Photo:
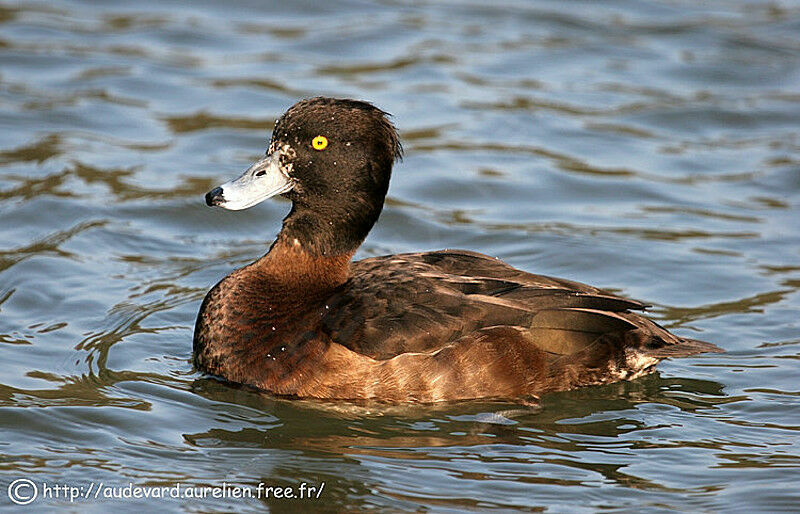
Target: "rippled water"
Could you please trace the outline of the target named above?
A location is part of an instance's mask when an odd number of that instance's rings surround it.
[[[138,505],[178,511],[314,508],[452,511],[503,508],[570,510],[795,510],[800,504],[800,294],[800,3],[784,1],[438,2],[133,2],[129,1],[0,3],[0,505],[12,507],[5,489],[15,479],[29,478],[39,489],[33,505],[101,511]],[[201,194],[237,173],[263,152],[274,119],[299,98],[319,94],[365,98],[393,113],[406,147],[406,160],[396,168],[387,208],[359,256],[447,247],[467,248],[498,256],[523,269],[592,283],[655,304],[651,314],[678,333],[717,342],[728,353],[663,363],[656,374],[628,383],[545,396],[539,409],[485,402],[373,409],[275,399],[203,378],[190,365],[193,321],[203,295],[222,275],[264,253],[289,205],[280,199],[240,213],[207,209]],[[104,486],[276,486],[325,485],[319,499],[123,499],[44,497],[44,486],[98,487]]]

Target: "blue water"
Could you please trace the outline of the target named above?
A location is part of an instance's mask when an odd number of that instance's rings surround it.
[[[106,512],[110,509],[183,511],[452,511],[523,510],[586,511],[791,511],[800,509],[800,194],[800,1],[433,2],[109,2],[0,2],[0,508]],[[357,256],[452,247],[481,251],[529,271],[579,280],[654,304],[650,315],[679,334],[715,342],[727,352],[662,363],[654,374],[631,382],[545,396],[537,409],[495,401],[385,408],[277,399],[206,379],[191,368],[191,332],[200,301],[216,280],[265,252],[289,206],[279,199],[236,214],[204,207],[202,194],[262,156],[273,122],[295,100],[319,94],[367,99],[393,114],[406,149],[406,160],[396,167],[385,212]],[[184,497],[203,487],[254,492],[272,487],[270,498]],[[114,498],[112,493],[178,486],[182,498]],[[299,491],[321,487],[319,498],[275,498],[275,487]],[[11,503],[9,484],[20,501],[38,494],[26,508]]]

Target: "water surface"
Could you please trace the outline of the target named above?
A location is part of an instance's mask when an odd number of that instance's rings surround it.
[[[800,329],[800,3],[748,1],[470,2],[265,2],[244,0],[146,3],[145,1],[0,3],[0,505],[11,508],[6,486],[21,477],[42,485],[104,486],[321,486],[322,495],[309,500],[208,498],[192,499],[36,498],[33,507],[67,507],[73,511],[152,508],[181,511],[277,509],[455,511],[505,509],[572,511],[709,511],[796,510],[800,504]],[[265,252],[289,206],[280,199],[237,213],[207,209],[201,195],[238,173],[263,152],[274,120],[298,98],[320,94],[368,99],[393,114],[406,148],[406,160],[396,167],[387,207],[358,257],[447,247],[480,250],[524,269],[595,284],[653,304],[652,316],[679,334],[715,342],[728,353],[662,363],[654,374],[632,382],[545,396],[539,409],[492,401],[385,409],[286,401],[217,383],[191,367],[192,325],[202,297],[217,280]]]

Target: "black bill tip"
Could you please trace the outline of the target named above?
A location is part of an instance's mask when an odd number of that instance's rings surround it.
[[[224,201],[223,190],[221,187],[217,187],[205,194],[205,201],[208,206],[215,206],[219,205]]]

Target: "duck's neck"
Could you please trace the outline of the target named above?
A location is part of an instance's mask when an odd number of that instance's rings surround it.
[[[327,292],[346,282],[349,277],[350,262],[354,252],[348,252],[335,255],[317,255],[305,248],[299,240],[295,239],[289,240],[279,235],[269,252],[253,264],[251,271],[256,272],[267,280],[271,287],[285,291],[289,290],[304,291],[307,296]]]
[[[313,256],[324,257],[347,255],[352,256],[364,240],[380,215],[386,191],[382,190],[367,194],[356,194],[345,191],[336,193],[330,192],[325,197],[303,198],[293,198],[292,209],[283,221],[281,230],[276,239],[274,247],[281,245],[292,248],[299,245],[304,251]]]

